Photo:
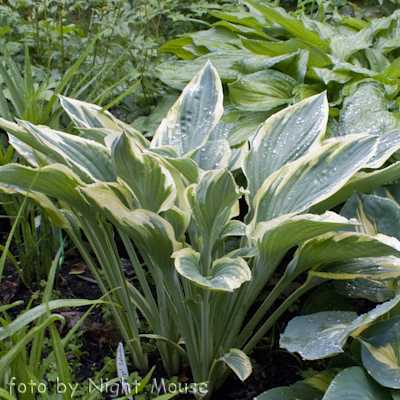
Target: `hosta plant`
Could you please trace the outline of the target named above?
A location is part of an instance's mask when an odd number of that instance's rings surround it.
[[[399,308],[398,302],[399,294],[398,280],[400,275],[400,258],[393,256],[388,257],[366,257],[344,260],[339,263],[329,263],[323,266],[317,271],[310,271],[314,276],[327,277],[333,280],[336,291],[336,305],[338,295],[355,298],[364,298],[376,303],[386,301],[374,309],[360,316],[351,311],[326,311],[294,318],[281,336],[281,345],[289,350],[299,352],[305,359],[312,359],[335,356],[345,351],[347,342],[350,337],[357,339],[346,348],[350,350],[348,357],[334,363],[342,367],[327,371],[313,378],[289,387],[272,389],[257,397],[257,399],[280,400],[292,398],[310,398],[311,393],[314,399],[331,400],[360,396],[373,399],[397,399],[400,393]],[[399,185],[395,184],[377,188],[372,195],[354,194],[341,209],[340,214],[348,218],[357,218],[360,224],[344,229],[366,233],[370,235],[384,234],[396,238],[400,238],[400,228]],[[312,296],[314,301],[318,303],[317,292]]]
[[[377,257],[393,255],[400,251],[400,242],[392,237],[339,230],[359,223],[328,211],[320,215],[308,213],[309,208],[336,194],[361,168],[377,160],[386,160],[396,148],[383,147],[378,136],[357,134],[323,141],[329,113],[325,92],[309,98],[270,117],[257,128],[247,143],[238,151],[230,148],[230,139],[223,130],[215,129],[224,111],[221,80],[211,63],[207,63],[185,88],[157,130],[151,143],[135,130],[94,105],[62,97],[61,103],[86,139],[22,121],[17,124],[0,119],[0,124],[9,134],[11,141],[33,166],[9,165],[0,168],[0,183],[8,189],[25,194],[32,183],[30,196],[45,208],[54,221],[67,231],[78,247],[103,291],[119,288],[110,297],[125,308],[122,312],[114,306],[114,315],[138,367],[146,367],[146,358],[141,349],[135,309],[147,320],[153,333],[144,335],[156,339],[165,367],[170,374],[177,371],[181,357],[189,362],[195,383],[208,381],[209,396],[212,390],[219,386],[232,370],[244,381],[251,372],[251,364],[247,356],[285,310],[302,295],[327,278],[312,275],[265,320],[265,316],[288,285],[300,274],[308,270],[317,272],[322,265],[356,257]],[[298,249],[279,282],[254,314],[247,319],[249,310],[288,251],[297,245]],[[140,288],[125,279],[116,245],[116,236],[120,237],[131,260]],[[85,234],[95,252],[100,268],[96,264],[82,242],[81,231]],[[381,175],[377,177],[366,174],[367,185],[372,185]],[[145,274],[149,272],[156,287],[153,291]],[[55,207],[52,199],[58,199],[60,208]],[[239,200],[245,211],[239,212]],[[397,170],[389,178],[396,179]]]

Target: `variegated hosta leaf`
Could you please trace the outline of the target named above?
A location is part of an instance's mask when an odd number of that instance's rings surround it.
[[[352,230],[373,235],[380,233],[389,236],[393,236],[400,240],[400,208],[395,202],[386,198],[373,195],[366,195],[355,192],[342,208],[340,214],[348,218],[356,218],[362,225],[355,226]]]
[[[384,314],[394,307],[400,300],[400,295],[398,295],[391,300],[384,303],[380,304],[370,311],[357,317],[357,313],[344,311],[330,311],[296,317],[290,321],[280,339],[280,346],[285,348],[291,352],[298,352],[304,359],[313,360],[328,357],[340,353],[349,336],[356,333],[359,328],[374,321],[380,316]]]
[[[190,221],[190,215],[184,212],[174,205],[169,209],[160,213],[160,216],[171,224],[175,232],[175,237],[179,240],[186,231]]]
[[[388,389],[383,387],[378,384],[360,367],[354,366],[345,369],[336,375],[322,399],[323,400],[352,400],[356,399],[369,400],[393,400]]]
[[[328,116],[328,105],[325,92],[323,93],[306,99],[275,114],[269,118],[260,126],[255,134],[250,140],[250,145],[251,149],[244,162],[243,170],[248,181],[249,195],[251,205],[253,198],[264,182],[270,175],[286,164],[299,158],[311,150],[318,148],[325,133]]]
[[[203,240],[202,242],[210,251],[215,241],[221,234],[227,221],[231,216],[231,211],[243,193],[237,186],[231,173],[226,170],[219,169],[202,173],[199,178],[199,183],[191,185],[186,189],[185,193],[192,215],[197,223],[199,234]]]
[[[125,206],[113,191],[103,188],[85,187],[80,190],[87,202],[115,226],[125,231],[135,242],[141,253],[146,254],[160,268],[167,268],[169,274],[173,268],[173,261],[170,255],[181,248],[181,244],[176,241],[173,227],[165,220],[151,211],[140,209],[132,211]]]
[[[387,256],[400,253],[400,243],[397,239],[379,234],[374,237],[368,235],[349,232],[343,232],[337,233],[333,232],[329,232],[313,239],[309,240],[298,249],[295,257],[289,265],[287,269],[288,273],[295,273],[296,275],[308,269],[316,269],[321,265],[350,258]]]
[[[34,169],[17,164],[8,164],[0,168],[0,185],[4,186],[17,192],[25,193],[29,190],[36,192],[42,193],[47,196],[62,201],[72,208],[76,209],[83,214],[90,212],[90,208],[77,191],[76,187],[86,185],[74,173],[65,166],[61,164],[55,164],[38,169]]]
[[[229,164],[231,157],[231,150],[228,141],[224,139],[218,139],[220,140],[208,141],[200,147],[187,155],[194,160],[200,169],[205,170],[209,170],[221,168],[227,168]]]
[[[400,178],[400,162],[396,162],[388,167],[368,173],[364,172],[358,172],[351,178],[348,181],[343,187],[330,197],[326,199],[312,208],[310,212],[320,213],[332,208],[348,199],[353,195],[354,191],[357,191],[365,193],[374,189],[382,185],[388,184]]]
[[[153,156],[144,153],[142,148],[132,139],[124,133],[120,132],[108,137],[107,140],[110,145],[112,153],[112,161],[119,179],[131,192],[137,202],[136,207],[147,209],[156,213],[167,210],[172,207],[176,198],[176,184],[170,172]]]
[[[112,119],[112,115],[108,111],[100,112],[102,108],[100,106],[60,95],[58,95],[61,105],[71,119],[75,124],[77,128],[103,128],[108,129],[111,131],[118,130]]]
[[[139,143],[142,147],[149,147],[149,143],[147,139],[128,124],[126,124],[112,116],[112,114],[107,111],[101,112],[101,107],[78,100],[59,95],[61,105],[75,124],[79,130],[89,135],[101,143],[104,143],[104,138],[109,134],[117,132],[124,131]]]
[[[221,234],[222,237],[231,236],[242,236],[246,235],[246,231],[247,227],[245,224],[240,221],[236,220],[231,220],[226,224],[222,233]]]
[[[329,144],[297,160],[285,165],[266,179],[253,201],[255,208],[255,222],[268,221],[281,215],[298,213],[307,209],[313,205],[330,196],[343,186],[349,178],[367,162],[376,150],[377,136],[362,136],[352,135]]]
[[[173,254],[175,261],[175,267],[177,272],[196,285],[208,290],[227,292],[231,292],[235,289],[239,288],[244,282],[251,280],[251,272],[246,262],[240,257],[233,259],[226,257],[213,261],[212,267],[209,271],[208,276],[201,275],[200,260],[200,254],[189,248],[185,248]]]
[[[37,126],[25,121],[19,121],[19,125],[6,121],[0,118],[0,126],[7,131],[29,146],[47,156],[56,162],[63,164],[72,169],[81,179],[87,183],[92,183],[95,179],[110,182],[116,181],[116,175],[112,167],[110,153],[104,146],[94,141],[77,136],[50,129],[46,126]]]
[[[178,100],[170,110],[165,118],[157,130],[151,143],[151,147],[158,147],[164,145],[173,145],[178,148],[181,156],[200,146],[206,142],[212,130],[218,122],[223,112],[223,92],[221,82],[217,72],[209,61],[205,66],[192,80],[185,88]]]
[[[308,400],[310,399],[315,400],[320,400],[327,389],[330,383],[338,371],[336,368],[332,370],[329,370],[318,373],[309,378],[297,382],[290,386],[281,387],[277,387],[266,391],[254,398],[254,400],[291,400],[295,399]]]
[[[388,329],[382,333],[378,334],[367,339],[357,338],[361,343],[361,353],[362,361],[364,366],[372,377],[383,386],[396,389],[400,389],[400,322],[396,322]]]
[[[384,282],[387,280],[392,280],[400,276],[400,259],[396,257],[391,256],[387,257],[369,257],[345,260],[338,262],[330,263],[321,267],[318,271],[312,271],[310,274],[334,280],[333,283],[337,291],[342,294],[352,298],[365,298],[374,302],[381,302],[390,299],[394,293],[395,286],[392,281]]]
[[[284,253],[296,245],[312,238],[343,227],[353,225],[358,222],[354,220],[348,220],[332,212],[328,211],[322,215],[304,214],[290,217],[284,216],[279,217],[267,222],[262,222],[258,224],[255,230],[252,234],[252,239],[257,240],[261,254],[270,255]]]
[[[365,168],[380,168],[389,158],[392,154],[399,150],[400,146],[400,130],[398,129],[382,134],[375,154],[369,161],[365,166]]]
[[[222,361],[226,363],[235,373],[241,381],[245,380],[251,375],[252,369],[251,363],[248,357],[245,353],[240,350],[232,348],[231,347],[230,351],[216,361]]]
[[[24,196],[27,196],[32,199],[42,207],[46,210],[47,213],[55,224],[62,229],[66,229],[70,227],[70,225],[65,217],[63,213],[47,196],[42,193],[32,190],[28,192],[19,188],[17,190],[13,190],[8,187],[0,185],[0,191],[11,194],[18,193]],[[1,169],[0,174],[1,176]]]
[[[198,178],[199,172],[196,162],[188,158],[184,157],[180,157],[178,149],[174,146],[167,145],[159,147],[145,150],[145,154],[152,154],[157,156],[161,158],[167,168],[169,168],[169,164],[186,178],[189,184],[196,183]]]

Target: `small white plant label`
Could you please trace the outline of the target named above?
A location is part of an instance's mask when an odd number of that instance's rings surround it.
[[[128,369],[125,356],[123,343],[121,341],[118,346],[116,358],[116,360],[117,376],[121,378],[122,387],[125,394],[126,395],[128,395],[130,391],[130,387],[126,380],[129,376]],[[127,399],[132,400],[133,400],[133,396],[132,395]]]

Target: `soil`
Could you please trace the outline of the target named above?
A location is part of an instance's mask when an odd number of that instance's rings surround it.
[[[219,390],[213,394],[212,400],[234,399],[238,400],[251,399],[266,390],[274,387],[291,385],[301,378],[301,372],[310,368],[317,370],[324,370],[324,364],[302,360],[296,355],[291,354],[279,348],[278,341],[284,326],[295,315],[288,312],[283,315],[274,328],[273,332],[260,343],[250,356],[253,366],[253,374],[243,383],[233,373],[226,381]],[[102,368],[106,357],[113,357],[119,341],[123,339],[110,320],[105,319],[101,309],[97,308],[85,321],[81,328],[84,332],[81,338],[83,344],[79,370],[74,371],[78,382],[82,383],[93,377],[93,364],[98,371]],[[54,288],[60,298],[76,298],[99,299],[102,294],[98,286],[83,262],[78,252],[74,251],[67,256],[57,277]],[[37,285],[28,288],[23,285],[15,268],[11,262],[7,260],[4,272],[5,278],[0,285],[0,300],[3,304],[23,300],[24,304],[10,310],[10,317],[14,317],[25,308],[33,293],[41,288]],[[77,307],[72,310],[68,309],[62,309],[56,310],[66,318],[66,325],[59,328],[61,335],[65,335],[68,331],[86,311],[88,307]],[[157,365],[153,376],[158,382],[160,378],[167,378],[157,352],[149,353],[149,365]],[[190,370],[186,369],[182,370],[179,378],[180,382],[193,382],[190,376]],[[189,400],[195,398],[188,393],[175,398],[179,400]],[[275,285],[274,276],[268,284]],[[296,282],[292,290],[296,289],[300,282]],[[111,398],[106,393],[105,398]],[[254,311],[258,308],[255,303]]]

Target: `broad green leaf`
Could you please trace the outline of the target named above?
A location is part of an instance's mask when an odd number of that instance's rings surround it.
[[[240,350],[232,348],[231,347],[230,351],[216,361],[222,361],[226,363],[235,373],[241,381],[246,380],[250,375],[252,371],[252,366],[250,360],[246,354]]]
[[[203,244],[211,249],[215,241],[221,234],[227,221],[230,219],[231,212],[237,201],[244,193],[238,188],[232,175],[228,171],[221,169],[209,171],[201,173],[198,184],[193,184],[186,189],[185,194],[191,210],[192,215],[197,224],[200,235],[203,239]]]
[[[372,44],[372,39],[374,34],[374,30],[370,28],[366,28],[361,30],[353,35],[344,35],[336,34],[332,36],[330,40],[330,44],[331,54],[341,60],[346,61],[350,58],[349,57],[359,50],[369,48]]]
[[[314,67],[308,72],[307,76],[311,78],[316,78],[322,81],[326,85],[333,81],[338,83],[343,84],[349,81],[353,78],[355,74],[351,71],[333,71],[327,68],[318,68]]]
[[[257,15],[253,15],[247,12],[223,12],[215,10],[208,11],[208,13],[219,19],[228,21],[234,23],[239,24],[253,28],[266,25],[265,19],[261,16]]]
[[[383,386],[396,389],[400,389],[400,350],[399,346],[400,340],[400,324],[399,321],[384,333],[364,339],[358,338],[361,343],[361,353],[362,361],[364,366],[372,377]]]
[[[283,104],[288,104],[292,102],[292,92],[297,83],[295,79],[278,71],[272,70],[263,70],[250,75],[240,76],[237,81],[228,84],[231,102],[236,107],[241,110],[250,111],[266,111]]]
[[[279,217],[267,222],[261,222],[257,225],[255,230],[252,234],[252,239],[258,241],[258,245],[261,254],[266,254],[270,255],[284,253],[293,247],[316,236],[344,227],[353,225],[358,222],[354,220],[348,220],[332,212],[328,211],[322,215],[304,214],[290,217],[284,216]]]
[[[136,208],[144,208],[156,213],[167,210],[173,205],[177,195],[176,190],[176,185],[172,176],[168,170],[155,158],[148,154],[144,154],[143,149],[133,140],[129,138],[126,134],[121,132],[109,137],[108,138],[112,153],[112,161],[119,180],[129,189],[137,202]]]
[[[158,267],[168,269],[169,274],[173,269],[173,262],[171,258],[171,254],[179,249],[183,246],[176,241],[174,229],[167,221],[151,211],[140,209],[132,211],[126,207],[116,195],[109,189],[89,187],[79,188],[87,202],[115,226],[117,226],[125,232],[134,240],[136,245],[142,253],[147,255]]]
[[[315,148],[319,147],[319,143],[322,139],[324,135],[328,118],[328,105],[325,94],[320,94],[304,100],[273,115],[260,125],[254,136],[250,140],[250,150],[244,162],[243,171],[246,176],[250,192],[249,196],[251,201],[262,185],[267,178],[286,164],[294,161]]]
[[[175,237],[179,240],[186,231],[190,221],[190,216],[184,212],[174,205],[169,209],[160,213],[160,216],[170,223],[173,228],[175,233]]]
[[[241,40],[239,36],[228,29],[224,27],[219,26],[215,26],[208,30],[203,30],[189,34],[195,45],[199,46],[203,46],[212,52],[224,50],[233,50],[241,46]]]
[[[342,208],[340,214],[348,218],[356,218],[362,225],[353,227],[356,231],[374,236],[378,233],[394,237],[400,240],[400,208],[396,203],[389,199],[373,195],[365,195],[355,192]]]
[[[268,42],[242,38],[243,45],[249,50],[257,54],[268,55],[273,57],[297,52],[300,49],[309,51],[309,57],[307,65],[308,68],[317,67],[324,67],[332,63],[332,62],[325,52],[321,50],[317,47],[305,41],[296,38],[290,39],[284,42]]]
[[[229,164],[231,157],[231,150],[228,141],[224,139],[218,139],[220,140],[209,141],[205,142],[202,146],[187,155],[194,160],[200,169],[205,170],[210,170],[214,169],[227,168]]]
[[[340,311],[329,311],[303,316],[296,317],[290,321],[280,339],[280,346],[285,348],[291,352],[298,352],[304,359],[313,360],[331,356],[340,353],[349,336],[356,332],[362,326],[371,323],[394,307],[400,300],[399,294],[395,298],[379,305],[367,313],[359,316],[354,312]]]
[[[239,24],[234,24],[227,21],[216,21],[218,22],[214,23],[214,27],[224,27],[228,29],[233,32],[237,33],[239,35],[248,36],[253,37],[258,36],[265,39],[270,39],[270,37],[265,33],[261,27],[250,28]],[[238,43],[241,47],[241,42],[240,44]]]
[[[200,254],[189,248],[185,248],[173,254],[173,258],[175,258],[175,267],[178,273],[196,285],[208,290],[227,292],[231,292],[235,289],[239,288],[243,283],[251,279],[251,272],[246,262],[240,257],[233,259],[226,257],[221,258],[216,260],[212,263],[212,267],[209,271],[207,276],[201,275],[200,258]]]
[[[398,123],[397,119],[388,110],[388,104],[386,98],[385,100],[383,85],[377,82],[365,82],[358,85],[356,90],[352,95],[345,98],[341,112],[339,121],[341,134],[344,135],[358,133],[370,132],[376,134],[381,134],[395,128]]]
[[[171,61],[163,63],[157,67],[156,74],[161,81],[176,89],[183,90],[185,86],[204,66],[208,59],[214,65],[222,82],[234,82],[238,77],[238,75],[241,71],[241,60],[252,57],[254,55],[247,50],[226,50],[205,55],[189,61]]]
[[[111,158],[108,150],[102,145],[96,142],[73,135],[51,129],[46,126],[37,126],[32,124],[27,121],[19,121],[19,125],[24,129],[19,129],[13,124],[0,118],[0,126],[7,131],[12,130],[10,133],[29,146],[47,156],[56,162],[63,164],[72,169],[81,179],[87,183],[91,183],[96,179],[109,182],[116,181],[116,176],[111,163]]]
[[[378,384],[360,367],[355,366],[353,367],[349,367],[338,373],[331,383],[322,400],[353,400],[358,398],[365,400],[392,400],[388,389],[382,387]]]
[[[311,31],[306,28],[301,20],[291,17],[286,13],[284,9],[280,8],[274,8],[254,2],[253,0],[248,0],[248,3],[262,13],[263,16],[267,19],[273,21],[285,29],[289,32],[294,36],[316,46],[326,52],[329,40],[321,40],[317,33]]]
[[[370,69],[375,72],[380,73],[386,69],[390,64],[387,58],[385,57],[379,52],[372,48],[367,48],[364,50],[365,54],[366,58],[367,58],[370,65]],[[389,78],[391,77],[387,75]]]
[[[285,214],[294,214],[306,210],[313,205],[330,196],[343,186],[346,182],[376,151],[376,136],[366,136],[362,137],[356,135],[334,141],[307,155],[282,167],[267,178],[255,196],[253,202],[255,209],[255,222],[267,221]]]
[[[179,38],[171,40],[166,43],[159,48],[159,51],[164,52],[176,54],[179,57],[185,60],[189,60],[193,58],[194,56],[191,52],[184,49],[184,46],[194,43],[193,42],[192,38],[189,36],[184,36]]]
[[[150,147],[156,147],[164,145],[175,145],[179,150],[181,156],[200,146],[206,142],[210,133],[219,120],[223,112],[223,95],[222,86],[217,72],[208,61],[206,65],[185,88],[178,100],[170,110],[158,129],[155,134]]]

